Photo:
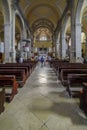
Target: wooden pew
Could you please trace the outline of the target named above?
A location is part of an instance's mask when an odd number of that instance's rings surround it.
[[[60,79],[60,76],[62,69],[87,69],[87,64],[77,63],[69,63],[67,64],[62,64],[58,66],[58,71],[57,69],[58,73],[58,79]]]
[[[79,69],[71,69],[73,68],[69,69],[70,68],[66,69],[62,69],[60,75],[60,79],[62,83],[64,86],[67,85],[67,80],[68,82],[67,77],[68,79],[68,74],[87,74],[87,69],[83,68]]]
[[[14,70],[10,69],[0,69],[0,74],[3,75],[15,75],[16,77],[17,82],[18,82],[21,87],[23,86],[26,80],[25,70],[17,69],[12,69]]]
[[[87,116],[87,81],[85,82],[83,82],[83,87],[81,92],[80,90],[80,107],[85,113]]]
[[[18,86],[18,82],[17,84],[16,77],[13,75],[0,75],[0,87],[5,87],[5,95],[6,101],[10,102],[13,98],[15,95],[16,93],[17,95],[18,90],[17,92]]]
[[[15,67],[27,67],[29,76],[31,73],[31,65],[28,63],[7,63],[5,64],[0,64],[0,67],[12,67],[10,68]]]
[[[29,64],[31,69],[31,73],[33,71],[36,66],[37,62],[38,61],[26,61],[22,63],[27,64]]]
[[[78,96],[79,97],[80,92],[83,86],[82,83],[87,81],[87,74],[68,74],[67,79],[67,83],[68,83],[66,91],[67,90],[69,94],[69,96],[76,97]]]
[[[68,64],[68,61],[62,60],[51,60],[50,62],[49,60],[50,67],[52,67],[59,64],[67,62]]]
[[[4,108],[5,96],[5,88],[2,88],[1,92],[0,90],[0,114],[4,111],[5,107]]]
[[[70,63],[66,62],[65,62],[61,60],[59,61],[50,61],[50,67],[53,67],[55,72],[57,73],[55,74],[58,74],[59,68],[59,67],[64,66],[66,66]]]
[[[28,70],[28,68],[27,67],[23,67],[19,66],[21,67],[17,66],[0,66],[0,69],[13,69],[11,70],[15,69],[19,70],[20,69],[25,70],[26,79],[27,79],[29,75]]]

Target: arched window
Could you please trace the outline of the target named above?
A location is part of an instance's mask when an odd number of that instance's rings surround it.
[[[40,41],[47,41],[47,36],[44,35],[40,37]]]
[[[38,41],[52,41],[52,33],[48,30],[50,29],[42,27],[38,29],[37,29],[34,35],[35,40]]]

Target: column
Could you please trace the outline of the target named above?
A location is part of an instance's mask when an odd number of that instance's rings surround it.
[[[78,56],[79,57],[82,58],[82,50],[81,37],[81,24],[80,23],[76,23],[76,60]]]
[[[57,43],[55,43],[55,56],[57,59]]]
[[[4,39],[5,39],[4,43],[5,41],[4,46],[4,63],[5,63],[9,62],[10,58],[10,54],[11,40],[11,24],[4,24]]]
[[[33,32],[31,32],[30,37],[31,40],[29,45],[30,51],[29,50],[29,55],[32,56],[34,52],[34,36]]]
[[[76,61],[76,44],[75,41],[76,43],[75,38],[76,33],[75,30],[75,13],[73,9],[74,9],[74,2],[76,1],[71,0],[70,4],[71,14],[71,40],[70,53],[70,62],[72,62],[72,63]]]
[[[53,36],[53,41],[55,49],[55,58],[59,57],[56,55],[58,55],[57,52],[57,34],[55,34],[54,38]]]
[[[60,34],[61,33],[57,34],[57,39],[55,40],[57,40],[56,44],[57,50],[57,56],[59,60],[60,58]]]
[[[23,41],[24,40],[27,38],[27,33],[25,27],[23,27],[23,29],[21,28],[21,47],[23,47],[25,45],[26,42]],[[23,48],[22,48],[23,49]]]
[[[58,42],[57,46],[57,50],[58,52],[57,51],[58,57],[59,60],[60,58],[60,44]]]
[[[55,57],[55,44],[53,47],[53,57]]]
[[[28,47],[28,42],[26,41],[27,37],[26,27],[23,25],[23,28],[21,28],[21,39],[20,43],[21,49],[21,56],[24,54],[25,55],[24,58],[26,61],[28,57],[28,50],[27,52],[26,47]],[[23,22],[22,24],[24,24]]]
[[[58,43],[56,43],[55,46],[55,50],[56,58],[58,58]]]
[[[62,34],[60,32],[60,36],[59,47],[59,58],[62,59]]]
[[[66,55],[67,46],[65,38],[66,40],[66,37],[64,36],[62,36],[62,59],[65,59]]]
[[[11,26],[11,46],[10,50],[11,56],[11,62],[16,62],[16,57],[15,44],[15,11],[16,10],[12,9],[12,13],[11,22],[12,23]]]
[[[86,38],[86,44],[85,42],[86,52],[85,57],[87,60],[87,35]]]
[[[32,50],[31,45],[31,40],[29,43],[29,47],[28,58],[32,57],[31,56],[31,48]]]

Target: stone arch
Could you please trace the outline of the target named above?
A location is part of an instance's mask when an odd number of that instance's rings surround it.
[[[23,24],[20,16],[16,11],[15,16],[15,22],[16,20],[15,25],[15,46],[17,47],[19,42],[21,39],[21,32],[23,29]]]
[[[10,55],[9,51],[10,53],[11,39],[11,32],[10,34],[11,30],[11,25],[10,12],[11,14],[10,10],[9,1],[7,0],[1,0],[1,2],[0,0],[1,4],[2,11],[4,19],[3,25],[4,24],[3,28],[4,36],[4,53],[3,51],[4,55],[3,62],[8,62],[9,60]]]
[[[81,14],[82,8],[84,1],[83,0],[79,0],[77,5],[76,14],[76,23],[81,23]]]
[[[83,5],[81,6],[80,4],[80,9],[81,7],[80,12],[80,23],[82,20],[82,18],[84,11],[87,7],[87,1],[85,0],[83,1],[81,2],[83,3],[79,3]],[[78,11],[79,11],[79,10],[78,9]],[[78,15],[78,14],[77,13],[77,15]]]
[[[25,22],[22,17],[21,17],[19,13],[16,13],[16,15],[19,21],[21,31],[20,29],[21,32],[22,30],[21,34],[22,33],[26,39],[27,35],[27,28]]]
[[[7,24],[5,23],[10,23],[10,12],[8,0],[2,0],[1,3],[2,3],[2,7],[4,18],[4,23]]]
[[[23,28],[24,24],[22,19],[19,13],[16,12],[15,14],[16,20],[15,26],[19,26],[16,28],[18,28],[20,32],[22,32],[20,31],[24,29]]]
[[[68,53],[66,52],[68,52],[68,48],[69,44],[67,40],[67,36],[70,36],[71,31],[70,33],[71,29],[70,19],[70,15],[68,15],[68,12],[63,19],[61,29],[61,40],[60,44],[63,44],[59,46],[63,47],[61,49],[62,54],[61,54],[63,59],[65,59],[67,55],[67,57],[69,57]]]

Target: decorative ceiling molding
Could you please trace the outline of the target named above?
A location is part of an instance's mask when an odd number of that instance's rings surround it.
[[[45,1],[39,0],[27,0],[23,1],[25,0],[20,0],[19,3],[22,10],[29,24],[30,28],[32,27],[32,24],[34,24],[36,20],[41,19],[47,19],[51,21],[53,23],[54,27],[54,28],[53,28],[51,29],[46,23],[46,25],[44,24],[45,25],[40,24],[40,28],[41,26],[48,27],[52,32],[55,27],[56,29],[56,27],[58,22],[62,15],[67,3],[67,0],[43,0]],[[34,27],[33,30],[35,30]]]
[[[45,27],[48,28],[52,33],[54,30],[54,26],[50,20],[46,19],[39,19],[37,20],[33,23],[31,27],[33,32],[39,28],[41,27]]]
[[[23,10],[25,15],[27,9],[28,9],[31,4],[30,0],[24,9]]]

